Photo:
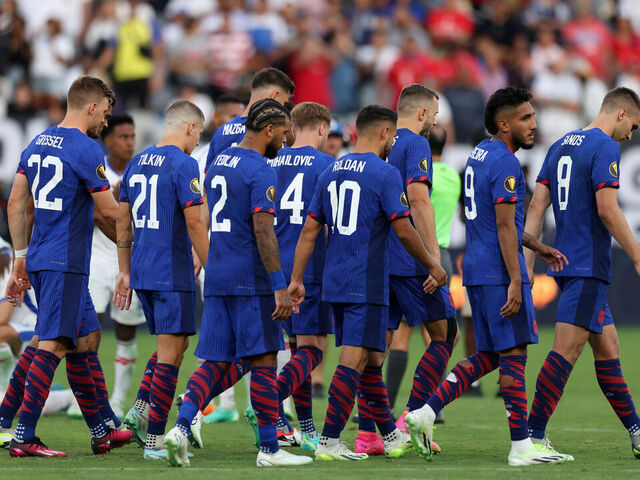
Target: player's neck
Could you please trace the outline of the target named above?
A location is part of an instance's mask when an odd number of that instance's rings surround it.
[[[615,125],[606,115],[599,114],[595,118],[590,124],[583,128],[583,130],[587,130],[595,128],[599,129],[607,135],[611,137],[615,130]]]
[[[248,116],[251,107],[257,102],[271,97],[265,95],[265,94],[261,92],[259,93],[252,93],[250,97],[249,101],[247,105],[243,111],[240,116],[244,116],[244,117]]]
[[[422,124],[418,121],[411,118],[399,117],[397,121],[397,128],[398,130],[402,128],[407,129],[415,134],[419,134],[422,128]]]
[[[75,112],[67,111],[64,118],[58,125],[59,127],[64,128],[72,129],[73,128],[80,130],[83,134],[87,134],[88,124],[86,119],[82,116]]]
[[[165,133],[161,138],[156,144],[157,147],[170,146],[174,146],[180,149],[181,151],[186,152],[187,146],[187,141],[181,133],[175,132],[171,132],[169,133]]]
[[[353,153],[373,153],[380,157],[382,152],[382,148],[377,142],[371,141],[364,138],[359,138],[352,152]]]
[[[295,141],[291,148],[311,147],[318,150],[321,142],[321,138],[314,132],[309,132],[301,131],[296,134]]]
[[[432,155],[432,161],[435,162],[441,162],[442,160],[441,156],[437,155],[436,157],[436,155]]]
[[[493,141],[499,141],[505,144],[513,154],[514,153],[519,149],[517,148],[516,148],[512,138],[501,135],[500,132],[491,137],[492,142]]]
[[[267,145],[259,138],[247,132],[241,142],[237,146],[241,148],[253,150],[260,154],[261,156],[265,155]]]

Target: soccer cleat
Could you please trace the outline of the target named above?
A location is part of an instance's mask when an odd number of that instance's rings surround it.
[[[15,431],[10,429],[6,429],[0,428],[0,448],[9,448],[9,446],[15,434]]]
[[[254,444],[257,449],[259,449],[260,439],[257,419],[254,412],[253,408],[250,406],[245,410],[245,414],[244,414],[246,422],[250,425],[253,431],[254,437]]]
[[[130,430],[126,429],[119,430],[115,429],[109,429],[108,433],[102,437],[91,439],[91,447],[94,454],[103,454],[108,452],[113,449],[121,447],[127,444],[131,441],[133,434]]]
[[[166,449],[152,449],[144,448],[143,457],[146,460],[168,460],[168,453]]]
[[[435,418],[431,409],[426,406],[420,409],[410,412],[404,419],[410,434],[413,446],[419,456],[428,461],[433,461],[433,455],[432,443],[433,433],[433,422]]]
[[[190,463],[188,456],[188,440],[184,433],[179,428],[175,427],[165,435],[164,444],[167,454],[167,458],[170,465],[176,467],[188,467]]]
[[[134,405],[129,411],[125,417],[123,422],[133,434],[133,438],[140,447],[144,448],[146,442],[146,438],[148,426],[148,419],[142,416]]]
[[[120,402],[115,402],[111,399],[109,400],[112,410],[117,418],[122,421],[124,417],[124,413],[123,406]]]
[[[411,436],[407,433],[397,429],[392,433],[396,434],[391,439],[384,441],[384,455],[391,458],[398,458],[404,456],[412,447]]]
[[[277,432],[278,443],[280,447],[287,447],[300,446],[302,442],[302,438],[301,433],[297,429],[293,428],[292,432],[286,433],[279,430]]]
[[[217,408],[216,404],[212,401],[202,410],[201,411],[203,415],[205,417],[210,414]]]
[[[195,448],[199,449],[203,448],[203,443],[201,435],[201,429],[203,418],[202,412],[198,411],[191,424],[191,429],[190,434],[188,437],[189,443]]]
[[[39,457],[67,457],[65,452],[50,449],[37,437],[35,437],[28,442],[20,443],[13,439],[11,441],[9,449],[9,453],[11,457],[30,457],[34,456]]]
[[[563,455],[567,457],[567,461],[574,461],[574,457],[570,455],[566,454],[562,454],[560,453],[552,447],[548,438],[547,436],[545,439],[538,439],[531,437],[531,439],[532,443],[541,445],[545,447],[548,453],[552,455]]]
[[[327,445],[320,442],[315,451],[315,456],[317,460],[332,461],[336,460],[351,461],[358,461],[367,459],[368,455],[365,453],[359,453],[351,451],[344,442],[339,441],[333,445]]]
[[[511,450],[508,457],[508,464],[511,466],[524,466],[546,464],[564,463],[570,460],[567,455],[560,454],[554,455],[547,447],[542,444],[532,444],[528,449],[523,452],[518,452]]]
[[[316,437],[311,437],[306,433],[302,433],[302,439],[300,447],[302,451],[315,451],[321,437],[316,433]]]
[[[630,436],[632,444],[632,451],[635,457],[635,458],[640,459],[640,431],[639,431],[634,434]]]
[[[384,442],[377,434],[373,432],[359,431],[355,441],[354,450],[355,453],[364,453],[371,456],[378,455],[385,455]]]
[[[444,414],[442,410],[438,413],[438,414],[435,419],[434,424],[443,424],[445,421]]]
[[[239,414],[236,409],[232,410],[228,410],[223,407],[219,406],[204,418],[204,423],[210,424],[212,423],[235,422],[239,422]]]
[[[293,402],[291,401],[291,397],[287,397],[282,403],[283,409],[286,417],[289,422],[293,422],[296,417],[295,410],[294,412]]]
[[[83,419],[82,412],[76,399],[74,395],[71,401],[71,403],[67,409],[66,412],[67,416],[73,419]]]
[[[396,427],[400,430],[409,433],[405,422],[405,419],[409,412],[408,410],[404,410],[403,412],[396,422]]]
[[[307,465],[313,462],[313,458],[302,455],[294,455],[281,449],[274,453],[258,452],[256,463],[258,467],[295,466]]]

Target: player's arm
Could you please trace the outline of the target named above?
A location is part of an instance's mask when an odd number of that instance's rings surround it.
[[[33,198],[31,195],[27,200],[26,208],[27,224],[27,244],[29,244],[31,239],[32,234],[35,221],[35,210]]]
[[[414,225],[429,253],[437,263],[440,263],[440,252],[436,234],[435,217],[434,209],[429,194],[429,188],[427,184],[422,182],[412,182],[406,188],[408,200]]]
[[[522,301],[521,287],[522,281],[518,255],[519,251],[518,244],[518,237],[515,222],[516,203],[497,203],[495,206],[497,233],[502,256],[510,278],[510,284],[508,288],[508,295],[507,302],[501,309],[500,314],[505,317],[513,316],[519,311]]]
[[[191,240],[193,246],[202,265],[206,265],[209,246],[208,227],[202,217],[202,204],[198,204],[196,205],[191,205],[183,210],[185,218],[187,231]]]
[[[272,318],[277,321],[283,321],[290,317],[293,308],[293,304],[287,292],[287,285],[281,268],[279,250],[279,246],[274,228],[274,215],[266,212],[257,212],[252,215],[252,220],[257,246],[263,263],[267,272],[270,276],[276,302],[276,310],[272,313]]]
[[[431,274],[424,284],[425,293],[431,293],[441,286],[447,283],[447,275],[440,265],[425,248],[417,231],[413,227],[408,217],[399,217],[392,221],[392,225],[396,234],[406,250],[417,260],[428,268]]]
[[[94,222],[106,237],[116,244],[117,240],[117,236],[115,226],[106,221],[102,215],[98,211],[94,209]]]
[[[28,244],[28,230],[27,207],[31,194],[27,178],[24,174],[18,173],[15,177],[7,207],[8,222],[12,241],[15,252],[12,273],[8,283],[5,295],[14,304],[21,305],[24,298],[25,290],[30,288],[30,284],[26,271],[26,256]]]
[[[304,301],[305,293],[303,282],[303,276],[310,258],[314,250],[316,239],[321,231],[328,232],[324,225],[317,221],[311,216],[307,216],[306,220],[297,243],[294,255],[294,263],[291,276],[291,280],[288,291],[295,305],[298,306]]]
[[[105,222],[109,228],[115,230],[117,218],[119,215],[118,203],[113,196],[112,192],[108,190],[92,192],[90,192],[95,204],[94,211],[94,221],[97,213],[103,218],[99,221]],[[107,232],[104,233],[109,236]]]
[[[640,275],[640,246],[636,241],[623,213],[619,206],[617,199],[617,189],[606,187],[597,190],[595,194],[598,214],[602,222],[616,240],[632,260],[637,273]]]
[[[132,223],[132,216],[129,202],[123,200],[118,206],[118,214],[116,224],[117,238],[119,273],[114,292],[113,301],[121,310],[129,308],[131,299],[131,291],[129,278],[130,274],[131,251],[134,235]]]

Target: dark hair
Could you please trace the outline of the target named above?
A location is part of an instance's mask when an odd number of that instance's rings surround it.
[[[254,75],[251,85],[251,90],[255,90],[261,88],[269,86],[275,86],[279,87],[290,94],[292,94],[294,90],[294,82],[282,71],[272,67],[268,67],[261,70]]]
[[[272,99],[263,99],[252,105],[249,111],[245,125],[247,129],[258,132],[265,128],[268,124],[279,125],[285,123],[286,119],[290,119],[290,114],[282,104]]]
[[[631,110],[631,113],[636,113],[640,112],[640,99],[635,91],[626,87],[617,87],[606,94],[602,102],[602,105],[600,111],[604,113],[613,113],[622,107]]]
[[[379,105],[373,104],[364,107],[359,111],[356,120],[356,133],[359,135],[370,127],[383,123],[389,123],[396,124],[398,116],[393,110]]]
[[[234,103],[244,104],[246,102],[244,102],[238,97],[232,94],[226,93],[219,96],[215,99],[215,106],[218,107],[222,105]]]
[[[399,115],[404,116],[412,114],[414,110],[424,103],[439,99],[437,93],[421,84],[411,84],[403,88],[398,99],[397,110]]]
[[[67,104],[70,109],[79,109],[92,102],[99,102],[106,97],[109,101],[109,105],[112,106],[115,104],[115,95],[112,89],[104,82],[98,78],[89,76],[81,76],[76,79],[69,88],[67,95]]]
[[[484,121],[487,131],[492,135],[498,133],[498,128],[496,120],[497,115],[502,109],[516,107],[531,100],[532,96],[530,92],[523,88],[507,87],[498,90],[492,94],[487,103],[484,114]]]
[[[445,129],[439,125],[433,125],[429,134],[428,139],[430,145],[431,151],[433,156],[439,156],[442,154],[445,144],[446,144],[447,134]]]
[[[126,114],[122,114],[112,115],[108,120],[108,126],[103,129],[101,133],[101,137],[103,140],[107,137],[112,134],[114,130],[118,125],[125,124],[135,125],[133,119],[130,115],[125,113]]]

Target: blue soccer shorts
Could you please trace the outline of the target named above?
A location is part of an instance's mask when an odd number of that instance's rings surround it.
[[[300,305],[298,314],[292,314],[290,318],[284,321],[284,327],[288,336],[303,335],[322,335],[334,333],[332,318],[329,304],[321,300],[322,286],[317,284],[305,285],[305,297],[304,302]]]
[[[196,332],[195,309],[195,292],[171,291],[136,290],[136,293],[139,297],[150,334],[154,335],[163,334],[181,334],[192,335]]]
[[[608,284],[598,279],[579,277],[554,277],[561,291],[556,317],[556,322],[567,323],[582,327],[594,333],[601,334],[604,326],[613,324],[613,320],[608,303]]]
[[[423,290],[424,277],[412,277],[390,276],[389,287],[389,296],[390,304],[388,329],[397,329],[403,316],[409,326],[414,327],[422,323],[451,318],[456,318],[456,311],[454,302],[447,285],[440,287],[431,294],[425,294]]]
[[[508,285],[483,285],[466,287],[471,307],[473,323],[476,339],[476,346],[478,351],[500,352],[525,344],[533,344],[538,343],[537,327],[530,284],[526,283],[521,286],[522,303],[518,313],[511,317],[504,317],[500,315],[500,311],[507,301]]]
[[[384,305],[349,303],[331,303],[335,324],[335,338],[336,346],[346,345],[366,348],[384,352],[386,348],[386,333],[389,320],[389,307]]]
[[[198,345],[195,351],[197,357],[207,360],[225,362],[231,362],[239,359],[271,352],[276,352],[284,349],[284,341],[282,333],[282,323],[272,319],[272,313],[276,310],[274,295],[263,295],[259,296],[204,296],[204,309]]]

